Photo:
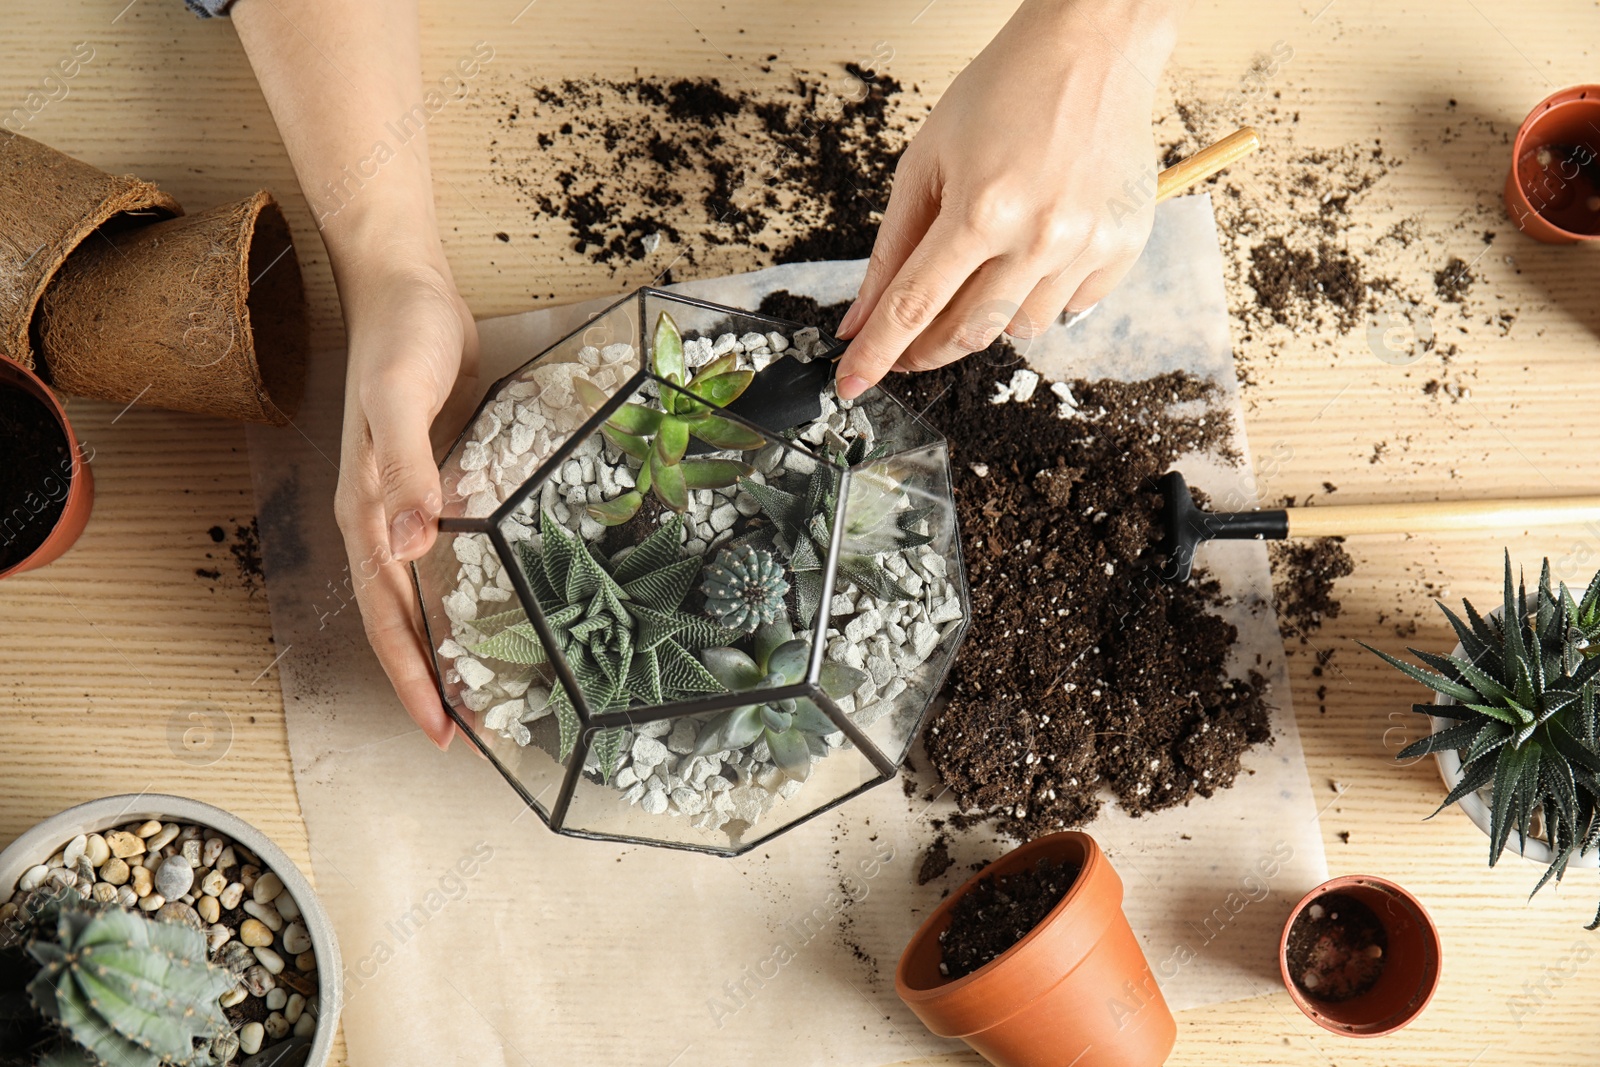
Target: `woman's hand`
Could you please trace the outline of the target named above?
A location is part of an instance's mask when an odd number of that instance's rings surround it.
[[[429,438],[430,425],[460,384],[463,396],[476,372],[475,324],[451,277],[438,234],[425,130],[419,128],[399,142],[392,121],[410,114],[422,96],[417,0],[241,0],[232,7],[233,20],[320,228],[339,290],[348,344],[346,403],[336,514],[345,537],[353,585],[372,646],[410,715],[434,743],[445,748],[454,732],[435,683],[406,564],[432,548],[443,498]],[[463,79],[477,68],[458,65]]]
[[[444,267],[421,266],[342,273],[340,286],[349,340],[344,425],[335,514],[345,539],[353,585],[369,641],[408,713],[435,744],[444,749],[455,731],[439,697],[407,564],[433,547],[442,500],[439,474],[430,443],[429,429],[465,371],[469,379],[476,375],[477,337],[473,320]]]
[[[839,395],[852,399],[891,371],[930,370],[987,347],[1002,331],[1023,339],[1043,331],[1060,312],[1083,310],[1110,291],[1137,258],[1149,234],[1154,209],[1155,151],[1151,126],[1156,80],[1173,44],[1179,0],[1026,0],[1008,24],[953,82],[903,155],[863,284],[837,333],[854,339],[837,368]]]

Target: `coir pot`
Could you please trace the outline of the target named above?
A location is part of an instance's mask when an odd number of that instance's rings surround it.
[[[0,515],[0,545],[9,544],[11,539],[22,535],[31,523],[50,522],[52,527],[41,543],[23,558],[0,570],[0,578],[46,565],[64,554],[82,534],[92,510],[93,484],[91,468],[57,397],[33,372],[4,356],[0,356],[0,389],[15,389],[35,399],[47,409],[64,435],[67,454],[62,464],[27,472],[37,483],[20,501],[5,501],[4,515]]]
[[[935,1035],[962,1040],[996,1067],[1152,1067],[1164,1062],[1174,1046],[1177,1027],[1121,906],[1123,886],[1109,859],[1092,837],[1080,832],[1060,832],[1029,842],[982,869],[931,913],[903,952],[896,973],[897,994]],[[982,880],[1032,868],[1045,858],[1079,867],[1077,877],[1061,901],[1018,943],[979,970],[952,981],[940,975],[941,934],[949,927],[955,903]]]
[[[1355,1037],[1379,1037],[1401,1029],[1417,1017],[1429,1003],[1439,984],[1442,962],[1442,946],[1436,926],[1418,899],[1400,885],[1374,875],[1337,876],[1319,885],[1299,901],[1284,924],[1278,951],[1281,977],[1293,1001],[1307,1017],[1332,1033]],[[1369,908],[1385,928],[1387,942],[1385,967],[1372,988],[1351,999],[1335,1002],[1321,1000],[1302,991],[1291,977],[1288,960],[1288,946],[1291,929],[1303,911],[1330,893],[1350,897]]]

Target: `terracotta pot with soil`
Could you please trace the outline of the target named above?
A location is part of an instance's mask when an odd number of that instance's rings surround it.
[[[1525,118],[1513,142],[1511,168],[1503,191],[1510,217],[1525,234],[1541,242],[1566,244],[1600,238],[1600,131],[1600,85],[1580,85],[1563,89],[1546,98]]]
[[[1362,875],[1333,878],[1309,892],[1294,908],[1284,926],[1279,948],[1280,974],[1294,1002],[1308,1017],[1333,1033],[1357,1037],[1378,1037],[1402,1029],[1424,1010],[1438,986],[1443,955],[1437,928],[1420,902],[1403,887],[1382,878]]]
[[[107,797],[84,803],[42,821],[0,852],[0,1005],[13,1009],[0,1017],[0,1063],[25,1062],[52,1048],[52,1062],[102,1062],[111,1064],[271,1062],[320,1067],[330,1058],[342,1001],[342,964],[332,927],[313,889],[288,856],[260,831],[224,810],[174,795],[143,794]],[[92,972],[85,964],[105,941],[117,946]]]
[[[0,578],[48,564],[66,552],[83,532],[92,508],[93,484],[91,471],[64,411],[54,394],[30,371],[0,355],[0,439],[7,443],[7,462],[0,464]]]
[[[1121,909],[1122,883],[1104,852],[1089,835],[1071,830],[1035,839],[987,866],[941,904],[916,932],[902,955],[896,973],[896,992],[935,1035],[961,1039],[996,1067],[1153,1067],[1164,1062],[1174,1046],[1177,1029],[1137,940]]]

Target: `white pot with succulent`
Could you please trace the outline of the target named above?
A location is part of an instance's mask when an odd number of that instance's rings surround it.
[[[1532,599],[1524,585],[1516,584],[1506,555],[1503,604],[1483,617],[1466,601],[1466,620],[1440,604],[1460,640],[1450,656],[1410,649],[1430,670],[1371,649],[1392,665],[1436,692],[1434,703],[1413,705],[1417,712],[1430,715],[1431,735],[1401,751],[1399,759],[1434,754],[1448,791],[1443,807],[1455,802],[1490,837],[1490,865],[1506,850],[1548,866],[1540,885],[1573,867],[1595,867],[1600,859],[1600,699],[1596,699],[1600,660],[1594,641],[1600,636],[1600,574],[1578,599],[1563,584],[1554,588],[1547,559]],[[1506,626],[1507,617],[1521,619],[1521,626]]]
[[[239,1063],[262,1054],[315,1067],[328,1062],[342,1000],[342,963],[331,925],[310,885],[287,855],[259,830],[224,810],[187,798],[155,794],[108,796],[66,810],[34,826],[0,852],[0,1063],[27,1062],[122,1067]]]

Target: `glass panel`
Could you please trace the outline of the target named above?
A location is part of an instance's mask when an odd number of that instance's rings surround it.
[[[825,349],[832,340],[813,328],[805,328],[715,305],[705,306],[663,293],[646,291],[644,301],[644,321],[647,329],[653,329],[660,312],[670,313],[685,341],[695,342],[684,352],[690,369],[696,368],[729,351],[737,351],[743,358],[741,364],[759,372],[783,355],[807,357]]]
[[[962,572],[947,453],[943,443],[860,462],[851,469],[846,498],[837,587],[829,606],[826,653],[828,660],[867,675],[853,692],[839,695],[841,706],[890,759],[900,763],[910,746],[962,636],[969,613]]]
[[[838,733],[805,738],[810,767],[803,781],[791,777],[774,764],[765,738],[744,749],[693,756],[694,738],[702,726],[687,717],[675,721],[643,724],[620,733],[629,757],[608,783],[593,769],[580,778],[567,814],[565,827],[586,832],[732,852],[777,832],[879,777],[874,767]],[[599,761],[591,756],[589,766],[597,769]]]
[[[546,667],[497,658],[489,639],[524,616],[507,569],[487,535],[474,533],[443,533],[432,550],[414,565],[428,636],[444,698],[458,712],[508,776],[515,778],[530,796],[537,797],[539,813],[547,818],[563,772],[553,757],[556,745],[533,742],[554,729],[546,720],[549,689],[553,682]]]
[[[593,409],[583,402],[581,380],[609,398],[641,368],[635,300],[627,300],[599,314],[587,326],[567,336],[496,385],[441,466],[446,515],[485,518],[525,485],[533,492],[532,478],[545,462],[558,452]]]

